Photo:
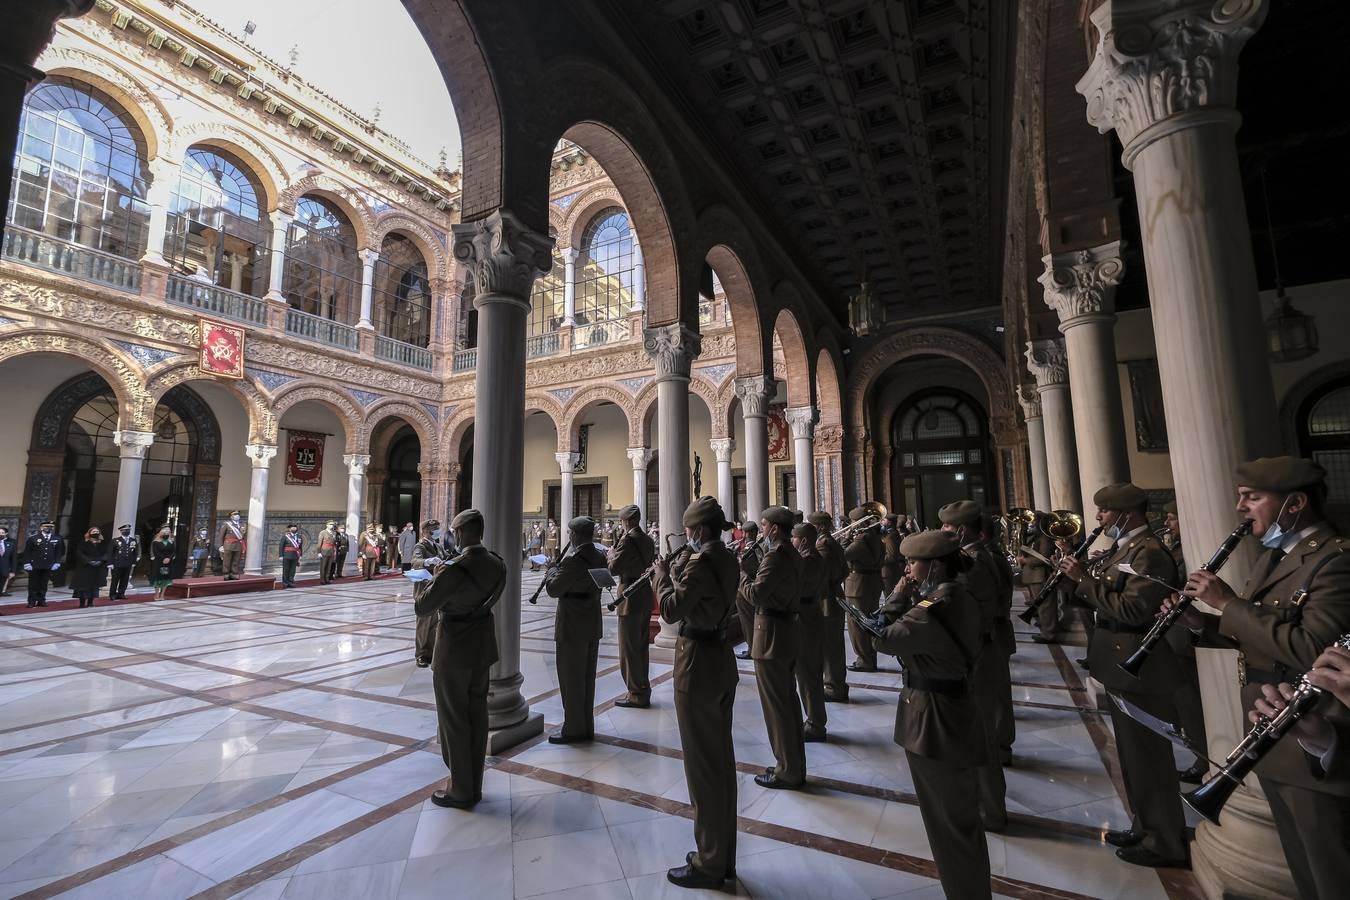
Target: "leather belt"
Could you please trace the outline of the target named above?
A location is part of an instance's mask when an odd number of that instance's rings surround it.
[[[483,614],[449,615],[443,611],[439,611],[440,621],[443,623],[460,623],[474,621],[485,620],[491,618],[491,611]]]
[[[1117,633],[1123,633],[1141,635],[1147,634],[1151,630],[1151,625],[1131,625],[1107,619],[1099,618],[1095,622],[1096,627]]]
[[[904,687],[956,698],[966,697],[970,691],[966,678],[956,679],[945,679],[927,678],[917,675],[907,674]]]
[[[683,638],[702,643],[709,642],[724,642],[726,638],[726,629],[714,628],[701,628],[681,623],[678,628],[678,635]]]
[[[760,607],[755,607],[755,615],[763,615],[770,618],[789,621],[797,618],[797,613],[784,610],[771,609]]]

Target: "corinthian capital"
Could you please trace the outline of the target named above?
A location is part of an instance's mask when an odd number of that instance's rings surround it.
[[[735,441],[731,438],[715,438],[710,441],[710,446],[716,461],[720,463],[729,463],[732,461],[735,448]]]
[[[342,457],[347,467],[350,476],[362,476],[366,474],[366,470],[371,462],[371,456],[368,454],[346,454]]]
[[[455,258],[472,273],[478,297],[489,294],[502,295],[527,303],[535,277],[551,270],[552,239],[527,229],[510,211],[498,210],[485,218],[453,226]]]
[[[1068,361],[1064,342],[1060,338],[1028,342],[1025,354],[1030,372],[1035,378],[1038,389],[1043,389],[1047,387],[1068,384]]]
[[[1100,38],[1092,64],[1075,88],[1088,100],[1087,120],[1103,133],[1115,129],[1125,148],[1124,160],[1127,168],[1138,151],[1163,133],[1185,123],[1160,124],[1186,113],[1209,110],[1211,120],[1224,117],[1236,123],[1235,103],[1238,53],[1265,18],[1268,0],[1107,0],[1090,16]]]
[[[1040,396],[1036,389],[1025,385],[1018,390],[1018,401],[1022,408],[1024,419],[1029,421],[1043,416]]]
[[[263,444],[249,444],[245,446],[246,455],[251,459],[253,468],[267,468],[272,460],[278,453],[278,446]]]
[[[815,426],[819,418],[816,410],[810,406],[800,408],[790,408],[785,411],[785,417],[794,439],[813,439]]]
[[[735,392],[741,403],[744,418],[767,417],[769,404],[775,393],[774,384],[761,376],[748,376],[735,379]]]
[[[1064,253],[1050,254],[1042,258],[1045,269],[1038,279],[1044,288],[1044,298],[1047,305],[1057,313],[1062,327],[1069,325],[1081,317],[1113,314],[1114,310],[1114,292],[1124,272],[1124,266],[1120,254],[1120,241],[1116,241],[1097,247]]]
[[[674,379],[688,381],[693,360],[699,355],[701,344],[700,335],[680,324],[644,328],[644,348],[655,364],[658,381]]]

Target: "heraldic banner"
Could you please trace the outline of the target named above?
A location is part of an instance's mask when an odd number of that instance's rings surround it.
[[[242,328],[205,318],[199,318],[200,352],[199,367],[203,372],[223,378],[244,379],[244,352],[245,332]]]
[[[295,485],[322,486],[323,454],[326,434],[292,430],[287,430],[285,483]]]

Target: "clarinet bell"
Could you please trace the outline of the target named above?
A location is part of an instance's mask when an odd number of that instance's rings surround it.
[[[1232,777],[1225,769],[1221,769],[1215,776],[1196,789],[1182,795],[1183,801],[1202,817],[1217,826],[1221,824],[1219,818],[1222,809],[1236,789],[1243,783]]]

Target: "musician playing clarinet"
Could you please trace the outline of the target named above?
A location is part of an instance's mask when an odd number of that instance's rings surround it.
[[[619,511],[620,535],[606,555],[609,570],[618,580],[617,596],[620,600],[616,606],[619,623],[618,644],[620,668],[628,694],[615,702],[615,706],[629,708],[646,708],[650,705],[649,663],[649,628],[653,599],[651,583],[644,575],[655,559],[656,551],[653,541],[640,527],[640,508],[630,504]]]

